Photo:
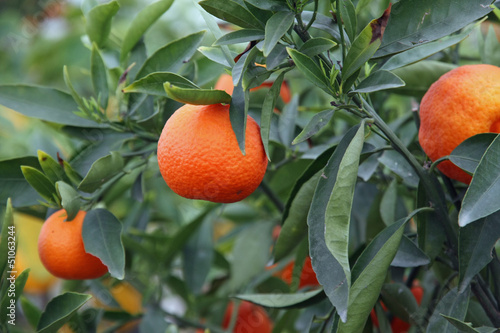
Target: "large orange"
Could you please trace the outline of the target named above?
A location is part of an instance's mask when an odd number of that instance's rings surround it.
[[[38,241],[38,249],[41,261],[47,270],[55,276],[66,279],[92,279],[100,277],[108,271],[107,267],[102,263],[100,259],[86,252],[85,251],[82,235],[82,227],[86,211],[79,211],[76,217],[71,221],[66,221],[67,215],[65,210],[59,210],[51,215],[44,223],[41,230]]]
[[[500,133],[500,68],[492,65],[479,64],[477,65],[467,65],[456,68],[445,74],[437,81],[433,83],[423,98],[420,107],[420,115],[421,123],[419,133],[419,140],[423,149],[428,156],[433,161],[450,154],[456,147],[466,139],[477,134],[488,132]],[[472,177],[449,161],[444,161],[438,165],[438,169],[451,178],[469,184]]]
[[[273,325],[265,310],[261,307],[252,303],[246,301],[242,301],[239,306],[235,325],[232,333],[271,333]],[[223,321],[222,326],[225,330],[229,327],[234,307],[233,303],[231,301],[226,309]]]
[[[186,198],[207,200],[214,202],[227,203],[239,201],[251,194],[260,184],[264,176],[268,163],[261,139],[259,126],[249,115],[247,118],[245,156],[241,152],[230,122],[228,105],[215,104],[213,105],[185,105],[177,110],[169,119],[165,125],[158,143],[158,162],[161,173],[168,186],[176,193]]]

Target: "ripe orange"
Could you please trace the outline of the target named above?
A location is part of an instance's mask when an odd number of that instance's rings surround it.
[[[300,278],[299,289],[307,286],[315,287],[321,285],[318,281],[315,273],[312,267],[311,259],[308,255],[305,260],[301,273]],[[293,276],[293,271],[295,264],[294,260],[286,266],[279,274],[280,278],[291,285]]]
[[[234,88],[233,82],[231,76],[227,74],[222,74],[216,83],[214,88],[217,90],[223,90],[230,95],[232,95]],[[287,82],[284,80],[280,89],[280,96],[284,103],[289,103],[291,99],[291,92]],[[271,82],[263,82],[260,86],[250,89],[250,91],[254,91],[263,88],[270,88],[273,83]]]
[[[234,328],[233,333],[271,333],[273,325],[265,310],[261,307],[250,302],[242,301],[238,309],[237,319]],[[231,301],[226,309],[224,316],[222,327],[226,330],[229,326],[234,306]]]
[[[429,88],[422,100],[420,107],[420,115],[421,123],[419,133],[419,140],[423,149],[432,161],[436,160],[451,153],[456,147],[466,139],[477,134],[488,132],[500,133],[500,68],[492,65],[480,64],[476,65],[467,65],[456,68],[445,74]],[[472,177],[449,161],[444,161],[438,165],[438,169],[451,178],[469,184]]]
[[[216,104],[212,105],[185,105],[177,110],[169,119],[165,125],[158,143],[158,162],[161,173],[168,186],[176,193],[186,198],[193,199],[201,199],[214,202],[227,203],[239,201],[251,194],[260,184],[264,176],[268,162],[261,139],[259,126],[251,117],[247,116],[245,155],[241,153],[230,122],[228,105]]]
[[[81,210],[72,221],[66,221],[67,214],[65,210],[59,210],[50,216],[45,222],[42,227],[38,241],[38,249],[41,261],[47,270],[55,276],[66,279],[92,279],[100,277],[108,271],[107,267],[102,263],[100,259],[86,252],[85,251],[82,235],[82,226],[86,212]]]

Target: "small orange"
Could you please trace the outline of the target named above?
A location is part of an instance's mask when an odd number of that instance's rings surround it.
[[[311,259],[308,255],[305,260],[301,273],[300,277],[299,288],[309,286],[313,287],[321,285],[318,281],[315,273],[312,267]],[[289,284],[293,283],[292,282],[293,274],[293,270],[295,265],[294,261],[290,262],[279,274],[282,280],[283,280]]]
[[[102,263],[100,259],[86,252],[85,251],[82,235],[82,227],[86,211],[80,211],[72,221],[66,221],[67,216],[66,211],[62,209],[52,214],[44,223],[41,230],[38,241],[38,249],[41,261],[47,270],[55,276],[66,279],[92,279],[100,277],[108,271],[107,267]]]
[[[268,161],[265,153],[260,134],[260,127],[251,117],[247,116],[245,155],[241,153],[230,122],[228,105],[215,104],[213,105],[185,105],[177,110],[169,119],[164,127],[158,143],[158,162],[161,173],[168,186],[176,193],[186,198],[193,199],[201,199],[214,202],[227,203],[239,201],[251,194],[260,184],[266,171]]]
[[[239,306],[235,325],[232,333],[271,333],[272,331],[273,325],[265,310],[261,307],[252,303],[246,301],[242,301]],[[234,305],[231,301],[226,309],[223,321],[222,326],[225,330],[229,327],[234,307]]]
[[[420,107],[420,115],[421,123],[419,131],[419,140],[423,149],[428,156],[433,161],[450,154],[458,145],[468,138],[477,134],[489,132],[500,133],[500,68],[495,66],[482,64],[467,65],[456,68],[445,74],[429,88],[422,100]],[[471,176],[456,166],[450,161],[444,161],[438,165],[438,169],[450,178],[469,184],[471,180]]]

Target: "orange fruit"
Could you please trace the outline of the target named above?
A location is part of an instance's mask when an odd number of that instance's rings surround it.
[[[108,271],[107,267],[102,263],[100,259],[86,252],[85,251],[82,235],[82,227],[86,211],[79,211],[76,217],[71,221],[66,221],[67,216],[66,211],[62,209],[52,214],[44,223],[41,230],[38,241],[38,249],[41,261],[47,270],[55,276],[66,279],[92,279],[100,277]]]
[[[500,68],[492,65],[479,64],[475,65],[467,65],[456,68],[440,77],[429,89],[423,97],[420,107],[420,115],[421,123],[419,131],[419,140],[423,149],[428,156],[433,161],[450,154],[458,145],[468,138],[477,134],[488,132],[500,133]],[[450,161],[444,161],[438,165],[438,169],[450,178],[469,184],[471,180],[471,176],[456,166]]]
[[[167,185],[176,193],[186,198],[193,199],[201,199],[214,202],[227,203],[239,201],[251,194],[260,184],[265,174],[268,162],[261,139],[259,126],[251,117],[247,116],[245,155],[241,154],[229,117],[229,105],[215,104],[213,105],[185,105],[177,110],[166,123],[159,140],[157,153],[160,171]]]
[[[271,333],[272,331],[273,325],[265,310],[261,307],[252,303],[246,301],[242,301],[239,306],[235,325],[232,333]],[[224,316],[222,326],[225,330],[229,327],[234,307],[234,303],[230,302],[227,307]]]
[[[313,286],[311,287],[319,286],[320,284],[317,279],[316,274],[312,267],[311,259],[308,255],[305,260],[301,273],[300,277],[299,288],[302,288],[308,286]],[[279,277],[283,280],[291,285],[293,276],[293,271],[295,263],[296,262],[292,261],[279,273]]]
[[[222,90],[231,95],[232,95],[234,88],[232,77],[228,74],[223,73],[219,78],[215,85],[214,89],[218,90]],[[284,103],[289,103],[291,99],[291,92],[288,83],[284,80],[280,89],[280,96]],[[250,89],[250,91],[254,91],[263,88],[270,88],[274,82],[263,82],[260,86]]]

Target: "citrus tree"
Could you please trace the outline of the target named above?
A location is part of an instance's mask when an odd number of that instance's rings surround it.
[[[498,257],[500,232],[500,138],[500,52],[498,28],[500,13],[492,0],[374,0],[203,0],[196,4],[165,0],[149,3],[84,0],[80,7],[55,1],[35,22],[41,25],[28,36],[37,42],[47,16],[56,15],[70,27],[71,43],[47,39],[31,61],[38,76],[19,80],[13,64],[0,87],[2,113],[43,130],[28,145],[26,133],[5,126],[0,153],[0,199],[4,216],[1,231],[0,331],[11,332],[136,332],[496,332],[500,326],[500,261]],[[41,263],[55,277],[30,293]],[[23,34],[5,34],[13,50],[27,43]],[[38,248],[19,234],[27,228],[37,230]],[[181,24],[187,16],[205,28],[194,31]],[[29,227],[22,219],[37,217],[38,226]],[[14,50],[7,56],[14,64],[22,54]],[[14,116],[7,108],[35,120]],[[31,251],[32,263],[20,254]],[[58,73],[49,75],[49,63]],[[167,22],[161,18],[174,12]]]

